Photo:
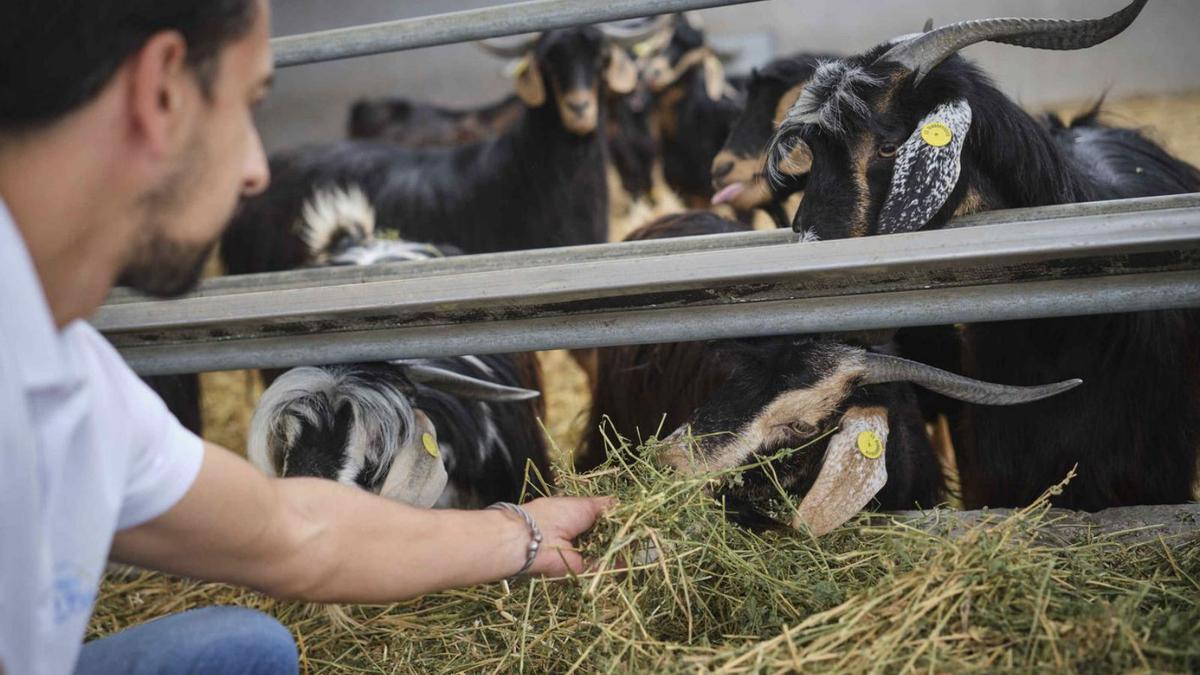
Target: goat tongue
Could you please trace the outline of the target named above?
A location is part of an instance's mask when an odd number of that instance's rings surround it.
[[[732,201],[746,189],[745,182],[736,182],[723,188],[713,196],[711,202],[713,206]]]

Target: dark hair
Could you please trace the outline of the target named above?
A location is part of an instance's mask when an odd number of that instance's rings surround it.
[[[158,32],[173,30],[181,32],[187,43],[187,60],[206,95],[210,94],[220,49],[247,33],[257,14],[256,0],[37,0],[33,2],[6,1],[0,4],[0,132],[19,132],[44,127],[94,99],[122,64]]]

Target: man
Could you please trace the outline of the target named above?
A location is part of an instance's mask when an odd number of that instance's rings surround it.
[[[517,511],[420,511],[324,480],[266,478],[230,452],[203,442],[182,428],[86,320],[118,278],[148,293],[167,297],[190,288],[240,195],[264,190],[269,174],[250,108],[265,95],[271,76],[266,0],[43,0],[0,7],[0,370],[0,670],[14,675],[79,672],[296,672],[296,654],[289,634],[272,620],[247,610],[213,609],[168,617],[79,648],[104,565],[110,559],[182,575],[241,584],[281,597],[314,601],[389,602],[451,587],[503,579],[524,567],[533,531]],[[531,573],[558,575],[584,566],[570,544],[605,508],[605,499],[539,499],[525,506],[545,538],[531,561]]]

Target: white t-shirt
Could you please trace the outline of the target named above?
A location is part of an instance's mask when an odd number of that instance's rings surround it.
[[[177,503],[193,483],[202,462],[203,442],[174,419],[160,398],[138,379],[108,342],[91,325],[78,320],[57,331],[26,247],[4,203],[0,201],[0,550],[0,666],[10,675],[64,674],[73,670],[115,532],[156,518]]]

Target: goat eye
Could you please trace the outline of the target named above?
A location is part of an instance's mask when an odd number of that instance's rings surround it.
[[[885,158],[891,158],[895,156],[898,149],[896,145],[891,143],[885,143],[880,146],[878,152],[879,156]]]
[[[803,422],[798,421],[788,424],[788,427],[791,432],[799,436],[809,436],[815,433],[816,429],[813,425]]]

